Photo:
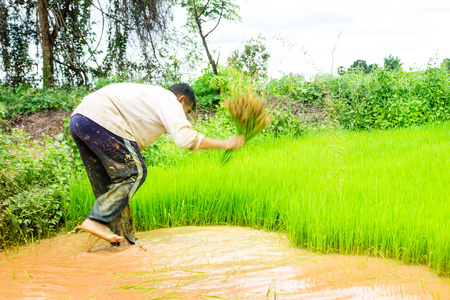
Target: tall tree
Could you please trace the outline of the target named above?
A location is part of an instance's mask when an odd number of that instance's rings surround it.
[[[348,71],[356,72],[360,72],[367,73],[368,65],[367,67],[367,62],[364,60],[358,59],[349,67]]]
[[[50,29],[50,22],[49,13],[50,9],[49,4],[47,0],[37,0],[38,11],[41,40],[43,59],[43,83],[44,87],[48,88],[53,86],[54,82],[54,52],[55,42],[59,32],[63,23],[66,18],[70,5],[72,1],[70,0],[66,0],[58,20],[56,19],[51,33]]]
[[[9,86],[17,87],[20,83],[32,82],[35,74],[33,72],[34,62],[27,53],[30,46],[37,38],[37,34],[35,28],[35,23],[31,21],[34,13],[33,6],[19,3],[15,7],[3,0],[0,0],[0,28],[1,66],[2,64],[1,72],[4,78],[3,83]]]
[[[192,31],[198,32],[202,41],[203,46],[214,74],[218,75],[217,66],[217,61],[213,58],[210,50],[208,46],[207,38],[218,26],[222,20],[239,21],[241,20],[238,14],[239,7],[234,0],[175,0],[174,2],[187,9],[188,16],[187,21],[187,27]]]
[[[97,75],[104,75],[109,70],[104,70],[97,61],[99,50],[100,39],[94,33],[91,10],[96,9],[102,14],[102,24],[109,29],[108,57],[113,63],[117,57],[120,63],[126,60],[126,50],[129,46],[128,40],[133,34],[140,46],[141,51],[145,58],[144,62],[151,61],[155,48],[154,38],[166,30],[166,21],[169,16],[169,0],[15,0],[0,0],[0,28],[1,56],[4,69],[6,73],[3,84],[16,86],[22,82],[20,75],[27,69],[41,65],[42,69],[43,86],[47,88],[54,85],[56,73],[61,77],[65,77],[69,84],[80,84],[87,83],[89,70]],[[33,55],[31,48],[31,42],[29,37],[34,38],[39,51]],[[14,62],[13,58],[18,52],[21,56],[17,61],[22,64],[22,68],[14,68]],[[97,68],[89,67],[89,62],[97,63]],[[109,67],[114,67],[112,62]],[[103,33],[104,29],[99,30]]]

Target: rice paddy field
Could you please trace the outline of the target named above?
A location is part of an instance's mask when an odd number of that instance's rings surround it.
[[[167,167],[149,167],[147,180],[131,201],[136,230],[140,231],[183,226],[228,225],[243,226],[285,233],[292,246],[322,253],[361,254],[401,260],[405,263],[427,265],[440,276],[450,276],[450,198],[449,194],[450,178],[450,123],[415,128],[365,132],[345,132],[337,129],[321,134],[311,135],[298,139],[261,137],[244,146],[225,166],[220,164],[223,152],[217,151],[201,151],[191,154],[175,166]],[[70,179],[70,201],[64,204],[68,206],[67,225],[71,227],[85,218],[91,209],[94,199],[87,177]]]

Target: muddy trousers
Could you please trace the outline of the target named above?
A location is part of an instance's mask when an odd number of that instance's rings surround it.
[[[110,230],[116,234],[123,233],[130,243],[134,244],[137,239],[134,234],[133,220],[129,203],[130,199],[145,180],[147,173],[146,167],[136,142],[119,137],[83,115],[76,114],[71,117],[69,129],[78,148],[96,199],[88,218],[108,226]]]

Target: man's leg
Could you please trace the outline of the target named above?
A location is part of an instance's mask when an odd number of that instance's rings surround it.
[[[138,148],[137,144],[117,136],[82,115],[74,115],[71,120],[71,131],[78,146],[96,197],[96,201],[88,219],[82,224],[89,230],[100,230],[94,223],[99,223],[107,226],[116,234],[122,233],[130,243],[134,243],[136,239],[133,230],[133,222],[128,202],[146,178],[146,167]]]

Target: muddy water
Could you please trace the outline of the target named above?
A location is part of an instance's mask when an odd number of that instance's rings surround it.
[[[23,248],[17,253],[0,253],[0,299],[151,299],[160,297],[164,299],[207,299],[214,298],[237,299],[450,299],[450,280],[434,276],[426,267],[401,265],[395,261],[360,256],[320,255],[289,247],[289,243],[284,235],[236,227],[185,227],[157,230],[137,234],[139,241],[136,246],[112,247],[106,243],[98,243],[90,253],[86,253],[86,233],[73,234],[67,238],[63,236],[44,241]]]

